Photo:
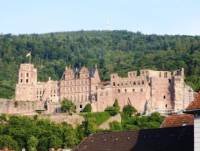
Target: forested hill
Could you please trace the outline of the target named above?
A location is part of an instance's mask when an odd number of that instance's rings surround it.
[[[28,60],[25,56],[28,50],[32,50],[32,62],[36,65],[39,70],[39,80],[45,80],[50,76],[54,79],[59,79],[64,71],[65,66],[71,64],[74,66],[80,66],[84,65],[91,67],[97,64],[100,69],[101,77],[104,80],[108,79],[111,72],[117,72],[122,75],[126,75],[126,72],[130,70],[138,70],[144,68],[167,70],[172,70],[184,67],[187,75],[186,81],[196,90],[200,89],[200,36],[187,36],[153,35],[145,35],[139,32],[135,33],[126,31],[80,31],[76,32],[67,32],[43,34],[19,35],[18,36],[9,34],[5,35],[0,35],[0,97],[10,98],[14,96],[14,89],[17,78],[17,71],[20,63],[27,62]]]

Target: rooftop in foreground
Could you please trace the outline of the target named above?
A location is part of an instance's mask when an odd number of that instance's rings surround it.
[[[76,147],[73,151],[192,151],[193,149],[193,126],[184,126],[180,127],[166,128],[154,129],[150,129],[137,131],[115,132],[99,133],[91,135],[89,137],[82,141],[82,143]]]

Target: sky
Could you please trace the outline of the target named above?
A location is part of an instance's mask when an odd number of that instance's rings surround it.
[[[0,33],[5,34],[9,33],[16,34],[41,33],[86,30],[126,30],[135,32],[139,31],[146,34],[174,34],[189,35],[200,35],[200,0],[0,0]]]

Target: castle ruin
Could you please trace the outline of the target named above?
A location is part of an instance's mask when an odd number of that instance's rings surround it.
[[[92,105],[92,112],[99,112],[104,111],[107,106],[112,106],[116,98],[122,110],[125,105],[129,104],[133,106],[141,113],[150,113],[155,112],[166,113],[179,112],[186,108],[191,101],[193,101],[194,95],[193,89],[184,82],[184,69],[171,72],[169,71],[141,70],[139,72],[135,71],[129,71],[127,77],[121,77],[116,73],[110,74],[110,81],[101,81],[97,67],[90,69],[86,68],[85,66],[80,69],[74,69],[70,67],[66,67],[64,73],[59,81],[55,81],[50,79],[46,82],[39,82],[37,78],[37,70],[32,63],[20,64],[18,78],[18,82],[16,86],[15,99],[12,101],[0,101],[1,106],[0,111],[2,113],[8,113],[31,114],[35,113],[36,110],[43,110],[47,113],[53,113],[60,112],[61,100],[66,99],[71,100],[76,106],[77,113],[84,109],[85,105],[89,103]]]

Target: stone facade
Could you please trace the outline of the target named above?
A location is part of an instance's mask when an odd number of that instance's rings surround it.
[[[27,112],[33,113],[36,110],[44,110],[48,113],[60,112],[60,103],[64,98],[71,100],[76,106],[78,112],[82,110],[86,104],[91,103],[93,112],[97,112],[104,111],[106,107],[114,105],[113,104],[116,98],[117,99],[121,108],[126,105],[129,104],[133,105],[140,113],[150,113],[156,111],[165,113],[168,112],[176,112],[185,109],[193,99],[194,92],[184,81],[184,69],[178,70],[173,72],[165,71],[144,70],[128,72],[128,77],[121,77],[115,73],[110,75],[110,81],[101,81],[99,75],[97,67],[90,69],[83,67],[80,69],[73,69],[70,67],[66,67],[64,73],[59,81],[54,81],[50,79],[46,82],[39,82],[37,79],[37,70],[33,64],[26,64],[21,64],[19,70],[18,81],[16,88],[15,101],[11,101],[8,103],[4,102],[2,106],[9,106],[9,111],[5,109],[0,109],[0,112],[19,113],[20,109],[16,109],[14,102],[19,102],[16,104],[26,104]],[[29,106],[30,103],[35,104]],[[21,110],[23,110],[22,106]]]
[[[93,107],[94,111],[101,111],[105,109],[105,107],[109,106],[113,104],[113,100],[117,99],[121,108],[125,105],[130,104],[134,106],[140,113],[145,113],[143,112],[150,113],[156,111],[163,113],[170,112],[175,112],[180,111],[186,108],[190,102],[194,100],[194,92],[189,86],[185,84],[184,79],[184,69],[183,69],[172,72],[166,71],[142,70],[138,74],[136,71],[128,72],[128,77],[121,77],[117,74],[111,74],[111,80],[109,83],[99,86],[97,92],[98,98],[97,102],[93,103]]]

